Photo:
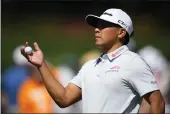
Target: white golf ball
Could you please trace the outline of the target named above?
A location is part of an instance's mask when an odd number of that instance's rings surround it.
[[[27,46],[24,50],[26,54],[31,54],[32,52],[32,48],[29,46]]]

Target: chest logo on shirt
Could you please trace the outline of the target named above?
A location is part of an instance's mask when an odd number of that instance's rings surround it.
[[[105,74],[109,72],[119,72],[120,70],[120,66],[114,66],[112,67],[108,70],[105,71]]]

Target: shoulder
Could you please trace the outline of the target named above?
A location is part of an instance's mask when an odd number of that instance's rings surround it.
[[[125,70],[126,74],[127,72],[127,77],[129,81],[141,79],[143,80],[143,78],[145,78],[149,80],[149,79],[153,79],[150,77],[153,77],[153,75],[152,71],[150,67],[143,58],[139,55],[135,53],[134,52],[133,56],[129,62]]]
[[[137,57],[140,56],[136,53],[129,50],[127,51],[122,55],[128,59],[134,59],[132,58]]]
[[[142,61],[142,59],[138,54],[128,50],[129,51],[125,51],[123,54],[113,61],[115,63],[116,62],[120,64],[122,64],[126,69],[126,67],[129,68],[129,65],[134,64],[139,64],[140,61]]]
[[[147,63],[141,56],[136,53],[129,51],[124,55],[130,56],[126,58],[129,58],[129,65],[127,66],[131,66],[129,68],[138,70],[143,69],[150,69],[150,67]]]

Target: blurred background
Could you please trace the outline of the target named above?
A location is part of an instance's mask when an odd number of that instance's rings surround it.
[[[77,72],[86,61],[95,58],[100,54],[94,44],[94,29],[89,26],[85,23],[85,16],[90,13],[100,15],[105,10],[109,8],[121,8],[129,14],[133,20],[135,33],[128,45],[129,49],[141,55],[148,63],[151,67],[159,84],[162,93],[166,101],[166,111],[169,112],[170,108],[168,104],[170,104],[170,69],[169,65],[170,57],[169,45],[170,39],[170,22],[169,24],[170,17],[169,13],[170,9],[170,2],[166,1],[136,0],[74,0],[19,0],[3,0],[2,3],[1,21],[2,25],[1,52],[1,62],[2,94],[2,112],[53,112],[59,113],[64,112],[64,113],[75,112],[81,112],[81,101],[78,103],[65,109],[61,109],[52,101],[47,92],[36,69],[25,60],[19,53],[19,47],[28,41],[31,46],[33,46],[33,42],[37,42],[44,53],[45,57],[49,64],[50,68],[57,80],[59,80],[65,87],[71,79],[77,74]]]

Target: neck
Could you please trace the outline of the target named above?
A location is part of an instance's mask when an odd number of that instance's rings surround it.
[[[117,43],[115,44],[111,47],[103,48],[103,52],[107,54],[112,52],[121,47],[123,45],[121,43]]]

